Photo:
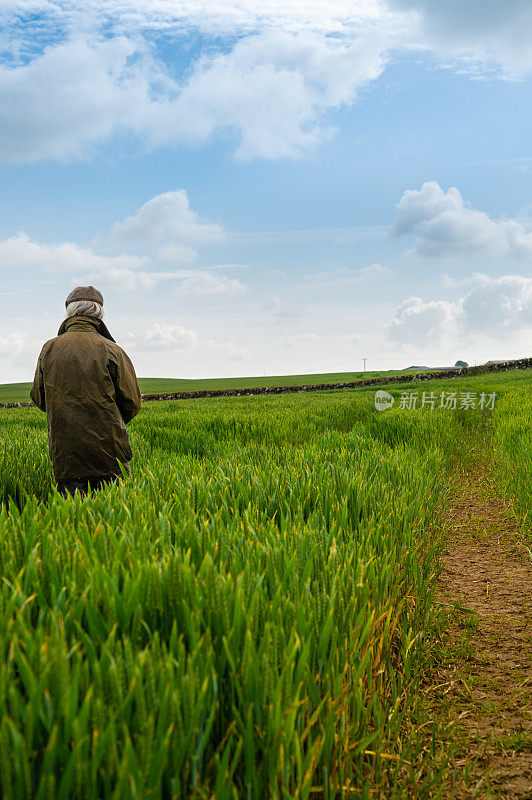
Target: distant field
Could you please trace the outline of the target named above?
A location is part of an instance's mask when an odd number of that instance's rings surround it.
[[[0,402],[29,402],[29,392],[31,387],[31,383],[13,383],[11,384],[6,384],[0,385]]]
[[[262,376],[234,378],[188,379],[156,378],[140,378],[139,382],[142,393],[148,393],[186,391],[204,389],[224,389],[233,388],[237,389],[257,387],[301,385],[311,384],[349,382],[359,379],[389,375],[401,374],[401,371],[375,371],[371,372],[352,372],[330,373],[302,374],[275,376]]]
[[[277,386],[303,384],[348,382],[359,379],[391,375],[402,374],[399,370],[385,371],[325,373],[294,375],[230,378],[189,379],[171,378],[138,378],[142,394],[159,393],[211,389],[241,388]],[[31,383],[0,384],[0,402],[28,402]]]

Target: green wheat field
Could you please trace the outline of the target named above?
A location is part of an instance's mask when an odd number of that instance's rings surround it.
[[[374,409],[374,388],[299,394],[146,403],[129,428],[134,457],[130,479],[82,499],[62,499],[55,490],[47,450],[46,417],[34,408],[0,409],[0,787],[4,800],[113,800],[190,798],[224,800],[375,798],[394,800],[437,796],[445,764],[445,741],[436,736],[422,706],[420,687],[443,623],[441,606],[433,603],[451,474],[475,450],[496,477],[501,496],[511,498],[524,530],[530,531],[532,448],[531,370],[393,386],[394,408],[383,413]],[[494,410],[400,409],[402,391],[498,393]]]

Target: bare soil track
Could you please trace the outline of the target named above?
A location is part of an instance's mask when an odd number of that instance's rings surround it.
[[[457,483],[456,492],[446,512],[449,528],[439,589],[439,601],[446,603],[457,604],[476,613],[455,612],[450,630],[445,639],[445,653],[433,691],[433,699],[447,718],[456,749],[450,798],[503,798],[507,800],[531,800],[532,793],[532,560],[513,516],[511,504],[499,498],[486,473],[479,470],[466,472]]]

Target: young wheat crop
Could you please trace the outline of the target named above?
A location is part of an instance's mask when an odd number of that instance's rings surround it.
[[[33,409],[3,409],[0,418],[0,784],[4,800],[172,798],[385,798],[429,797],[438,777],[427,762],[426,739],[413,723],[427,639],[431,636],[438,608],[432,601],[440,540],[439,511],[445,499],[445,471],[459,454],[467,426],[479,425],[481,419],[439,410],[375,412],[372,392],[345,391],[302,396],[258,397],[147,404],[130,427],[135,456],[131,479],[82,499],[62,499],[54,489],[46,448],[45,418]],[[494,412],[501,447],[501,473],[515,475],[508,483],[530,507],[530,486],[509,467],[520,447],[523,420]],[[511,384],[491,377],[492,384],[508,386],[505,402],[510,403]]]

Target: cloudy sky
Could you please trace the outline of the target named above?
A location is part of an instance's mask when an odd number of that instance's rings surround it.
[[[41,343],[55,335],[64,314],[64,298],[74,285],[91,283],[104,292],[107,324],[117,341],[130,353],[140,376],[200,377],[359,370],[366,356],[368,369],[399,368],[412,363],[435,365],[530,355],[532,340],[532,3],[528,0],[240,0],[3,0],[0,9],[0,288],[3,309],[0,331],[0,382],[31,380]]]

